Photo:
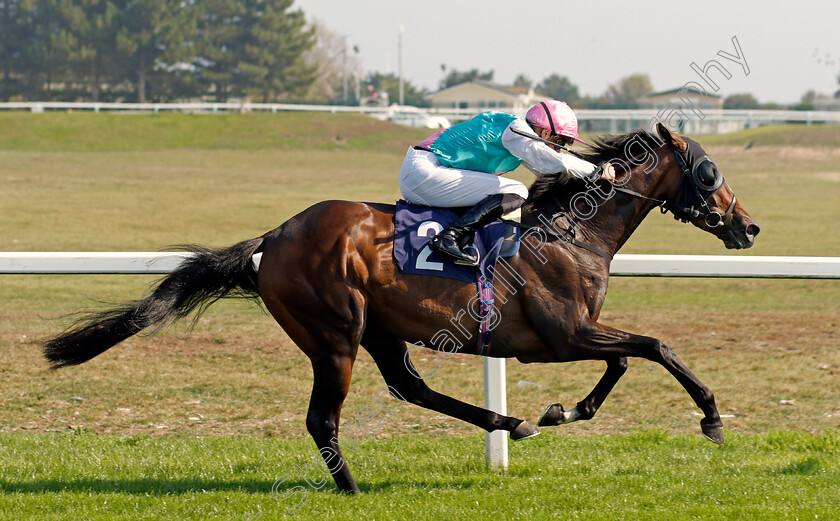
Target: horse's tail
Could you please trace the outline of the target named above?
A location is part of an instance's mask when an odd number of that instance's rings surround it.
[[[252,257],[263,244],[264,238],[260,237],[239,243],[230,247],[216,250],[193,246],[188,247],[194,254],[185,260],[144,298],[109,310],[87,314],[60,335],[45,342],[43,352],[53,369],[80,364],[87,361],[133,335],[153,326],[161,328],[196,311],[196,318],[215,301],[225,297],[258,298],[257,275],[252,266]]]

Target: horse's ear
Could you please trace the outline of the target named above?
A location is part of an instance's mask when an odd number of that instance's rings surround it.
[[[661,138],[667,143],[671,143],[682,151],[687,150],[688,145],[686,141],[678,135],[670,131],[665,125],[658,121],[657,126],[657,131]]]

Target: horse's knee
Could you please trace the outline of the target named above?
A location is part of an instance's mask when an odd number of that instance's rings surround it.
[[[668,345],[657,339],[653,339],[652,354],[652,359],[660,363],[668,365],[672,365],[676,359],[677,361],[676,353]]]

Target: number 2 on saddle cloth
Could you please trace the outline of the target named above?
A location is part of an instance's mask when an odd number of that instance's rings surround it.
[[[487,224],[476,233],[475,245],[480,251],[480,262],[478,267],[462,266],[430,249],[428,241],[460,215],[449,209],[415,205],[400,199],[396,206],[395,223],[394,258],[401,273],[428,275],[476,283],[479,306],[479,316],[478,355],[488,355],[492,338],[493,296],[493,277],[499,256],[509,257],[517,253],[519,246],[519,229],[499,221]]]

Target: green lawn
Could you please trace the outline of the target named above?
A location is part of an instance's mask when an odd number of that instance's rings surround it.
[[[581,438],[550,433],[512,445],[510,469],[502,474],[485,471],[481,436],[446,438],[417,436],[359,441],[357,450],[346,452],[364,494],[356,497],[341,496],[311,464],[317,454],[313,443],[304,439],[133,437],[82,434],[0,436],[0,463],[4,469],[0,482],[0,516],[4,519],[136,519],[252,519],[261,513],[263,519],[372,519],[395,520],[438,519],[537,519],[626,520],[837,519],[840,513],[837,484],[840,479],[840,436],[835,432],[817,435],[789,432],[733,437],[726,446],[718,447],[696,437],[675,437],[653,431],[631,435]],[[308,470],[308,478],[301,477],[297,468]]]

